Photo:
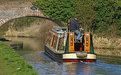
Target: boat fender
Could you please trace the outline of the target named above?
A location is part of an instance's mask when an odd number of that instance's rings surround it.
[[[86,52],[82,52],[78,51],[79,52],[76,52],[77,57],[79,57],[83,58],[87,57],[87,53]]]

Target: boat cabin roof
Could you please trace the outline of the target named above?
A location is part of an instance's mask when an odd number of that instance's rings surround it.
[[[66,27],[55,27],[57,28],[53,28],[50,32],[61,35],[63,35],[66,30]]]

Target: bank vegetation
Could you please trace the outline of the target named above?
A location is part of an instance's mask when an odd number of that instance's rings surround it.
[[[15,53],[13,49],[9,48],[6,44],[5,46],[1,41],[0,44],[0,75],[38,75],[38,74],[29,63],[25,62],[24,59],[22,59],[19,55]]]

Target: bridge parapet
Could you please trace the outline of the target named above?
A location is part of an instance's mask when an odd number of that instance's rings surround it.
[[[17,18],[28,16],[34,16],[45,17],[45,18],[47,17],[43,15],[43,14],[39,9],[33,10],[30,8],[34,5],[31,4],[31,2],[8,2],[2,3],[1,1],[0,6],[0,26],[2,26],[2,25],[10,20]]]

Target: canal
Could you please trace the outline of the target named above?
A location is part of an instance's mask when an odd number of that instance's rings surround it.
[[[23,42],[24,47],[23,50],[15,50],[16,52],[17,53],[24,59],[33,66],[34,69],[41,75],[49,75],[47,74],[54,75],[121,75],[121,60],[119,56],[119,58],[117,57],[114,58],[105,56],[98,56],[97,58],[97,62],[90,62],[92,63],[88,62],[65,62],[62,64],[56,62],[48,57],[49,56],[44,55],[44,45],[45,39],[29,38],[24,38],[20,37],[22,38],[12,37],[6,37],[6,39],[14,41],[19,41]]]

